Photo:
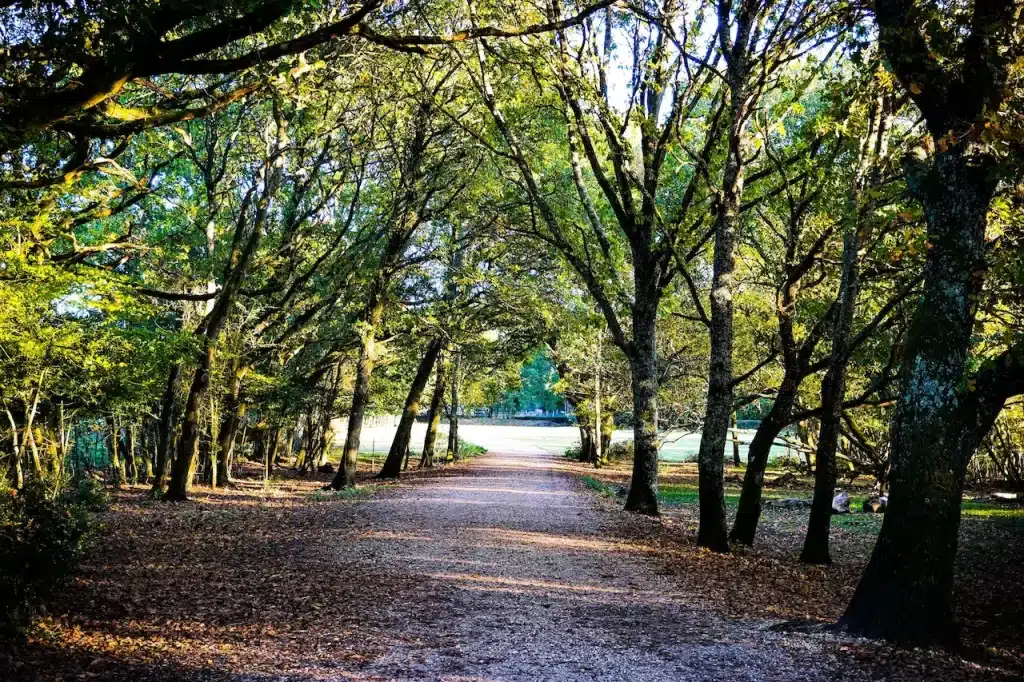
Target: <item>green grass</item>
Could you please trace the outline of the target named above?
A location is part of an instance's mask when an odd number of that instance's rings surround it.
[[[699,494],[697,486],[678,484],[659,485],[659,501],[664,504],[675,505],[696,504],[699,500]],[[763,490],[762,499],[782,499],[804,497],[808,496],[807,491]],[[740,495],[738,491],[726,488],[725,495],[726,506],[733,507],[737,506]]]
[[[1020,531],[1024,532],[1024,507],[1016,506],[1010,507],[973,501],[964,501],[962,508],[962,517],[970,519],[976,519],[1013,527]]]
[[[694,486],[690,486],[674,484],[672,485],[660,485],[658,491],[658,497],[660,503],[672,506],[690,504],[695,504],[699,501],[698,489]],[[738,496],[732,495],[727,495],[727,504],[730,504],[729,497],[733,497],[732,503],[734,504]]]
[[[579,478],[587,487],[603,495],[610,496],[614,496],[614,490],[609,486],[598,479],[588,475],[584,475]]]
[[[1015,526],[1024,530],[1024,507],[1010,507],[975,501],[967,500],[962,503],[962,513],[965,518],[976,518]],[[847,515],[836,515],[833,520],[834,526],[850,530],[862,530],[866,532],[876,532],[880,526],[883,514],[862,514],[863,503],[871,496],[851,496],[850,507],[855,513]],[[680,506],[699,503],[698,487],[692,485],[676,484],[660,485],[658,495],[660,503],[670,506]],[[765,489],[762,496],[764,500],[775,499],[801,498],[810,499],[811,493],[806,490],[771,490]],[[726,488],[725,500],[727,507],[736,508],[740,492]],[[588,487],[596,487],[588,482]]]
[[[875,514],[853,513],[854,514],[832,515],[832,525],[847,531],[869,533],[877,533],[880,528],[884,515],[880,514]],[[852,509],[856,507],[851,506]]]
[[[341,490],[325,490],[319,489],[312,492],[309,496],[309,500],[313,502],[321,502],[345,500],[358,500],[367,499],[375,493],[378,487],[378,484],[365,484],[355,488],[345,488]]]

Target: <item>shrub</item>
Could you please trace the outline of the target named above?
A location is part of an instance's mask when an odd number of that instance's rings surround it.
[[[803,472],[805,467],[803,461],[798,457],[794,455],[781,455],[772,459],[771,463],[774,468],[785,471]]]
[[[458,450],[460,459],[465,458],[469,458],[487,453],[486,448],[476,444],[459,439]]]
[[[6,634],[13,634],[25,628],[42,605],[53,596],[74,569],[84,550],[86,539],[93,526],[92,512],[104,507],[107,499],[97,482],[87,479],[63,487],[59,494],[53,495],[42,481],[30,481],[20,492],[8,487],[0,491],[0,629]]]
[[[632,440],[612,443],[605,454],[607,461],[632,460],[634,456],[634,444]]]
[[[571,446],[565,449],[564,454],[565,457],[574,460],[578,461],[581,459],[583,452],[581,447],[577,445]]]

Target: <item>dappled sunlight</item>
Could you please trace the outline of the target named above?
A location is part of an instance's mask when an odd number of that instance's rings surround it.
[[[543,594],[549,598],[585,598],[589,601],[612,603],[635,602],[640,601],[652,604],[663,604],[678,603],[678,599],[663,591],[637,589],[631,586],[626,587],[577,582],[570,582],[483,575],[472,573],[432,573],[424,576],[433,580],[459,583],[460,589],[502,592],[524,595]]]
[[[501,487],[481,487],[459,486],[433,486],[432,490],[442,491],[469,492],[481,492],[504,493],[543,496],[564,496],[564,491],[527,490],[529,489]]]
[[[102,679],[143,679],[158,662],[173,679],[245,680],[257,682],[415,678],[489,681],[527,678],[418,675],[416,665],[433,672],[445,660],[505,661],[510,638],[529,640],[536,633],[556,633],[560,641],[583,628],[609,638],[629,618],[659,624],[655,629],[625,636],[685,643],[687,627],[709,628],[721,593],[746,603],[749,592],[736,588],[734,576],[763,571],[762,582],[777,594],[793,592],[794,605],[811,604],[818,582],[831,581],[843,565],[796,579],[784,564],[759,562],[748,551],[722,556],[696,550],[691,541],[667,547],[651,544],[621,525],[634,522],[651,531],[693,532],[681,519],[654,524],[614,511],[617,501],[598,501],[565,475],[511,465],[544,458],[504,456],[509,466],[490,467],[490,457],[400,486],[366,486],[363,496],[340,500],[315,494],[317,481],[301,482],[262,509],[245,500],[259,488],[197,491],[200,502],[173,506],[149,500],[139,488],[118,493],[119,509],[107,515],[120,531],[103,540],[105,551],[94,556],[71,586],[67,615],[48,621],[47,640],[38,642]],[[793,614],[782,610],[753,617],[784,618]],[[187,599],[175,586],[188,583]]]
[[[496,568],[502,565],[497,562],[484,561],[452,558],[447,556],[442,557],[423,555],[395,555],[394,558],[398,560],[428,563],[438,563],[481,567]]]
[[[420,504],[442,505],[487,506],[536,508],[538,504],[525,500],[518,503],[504,500],[497,502],[492,500],[470,499],[450,496],[432,497],[423,496],[421,490],[416,497],[388,498],[373,498],[360,502],[364,504],[378,506],[414,506]],[[564,509],[585,510],[589,508],[581,505],[550,503],[544,503],[544,509]]]
[[[64,655],[85,656],[88,672],[77,677],[102,679],[105,672],[122,665],[137,665],[160,661],[174,660],[173,669],[185,679],[215,671],[227,674],[237,674],[247,671],[246,680],[265,679],[251,672],[255,669],[273,673],[267,680],[283,680],[338,679],[336,667],[339,661],[351,660],[355,662],[376,658],[387,648],[401,645],[401,638],[375,632],[377,640],[373,649],[353,651],[349,644],[361,640],[359,627],[336,628],[325,624],[320,626],[315,634],[282,626],[251,624],[232,626],[217,625],[206,619],[159,618],[152,620],[127,619],[93,622],[70,626],[52,619],[44,619],[39,625],[39,631],[48,645],[56,647]],[[281,676],[290,668],[301,669],[303,674],[295,678]],[[376,679],[347,673],[345,679]],[[324,671],[323,678],[316,674],[318,667]]]
[[[535,580],[520,578],[512,578],[461,573],[449,574],[436,574],[426,574],[426,577],[438,580],[449,580],[496,585],[538,590],[581,592],[591,592],[613,594],[637,593],[623,588],[539,580]]]
[[[534,455],[493,453],[488,455],[486,464],[481,466],[481,470],[493,469],[504,470],[511,469],[561,471],[566,471],[572,468],[568,460],[548,455]]]
[[[577,550],[584,550],[594,552],[654,552],[653,548],[648,546],[629,543],[608,541],[596,538],[514,530],[490,527],[473,527],[465,529],[470,533],[480,536],[484,539],[505,546],[510,544],[525,545],[534,545],[558,549]]]
[[[359,539],[374,539],[389,540],[412,541],[436,541],[433,537],[393,531],[388,531],[372,530],[361,533],[356,537]]]

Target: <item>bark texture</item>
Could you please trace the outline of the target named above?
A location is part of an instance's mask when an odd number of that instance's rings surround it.
[[[227,486],[232,482],[231,472],[237,433],[246,411],[246,406],[242,399],[242,382],[248,371],[247,367],[236,361],[232,371],[227,393],[225,397],[222,419],[218,435],[217,462],[216,460],[217,473],[215,479],[218,486]]]
[[[355,383],[349,415],[346,439],[339,468],[331,484],[331,488],[336,489],[355,487],[357,462],[362,427],[370,396],[370,381],[376,358],[375,339],[383,311],[383,303],[373,299],[364,318],[365,324],[356,371]]]
[[[859,225],[859,220],[845,232],[838,312],[832,332],[832,347],[828,369],[821,385],[821,417],[815,457],[815,485],[807,531],[800,558],[805,563],[830,564],[829,537],[837,468],[836,457],[846,383],[846,373],[858,288],[858,252],[860,248]]]
[[[438,362],[438,366],[427,419],[427,426],[420,465],[422,467],[434,467],[435,451],[438,428],[440,423],[443,399],[446,387],[444,366],[444,362]]]
[[[787,425],[795,403],[797,383],[787,374],[780,385],[771,408],[761,421],[748,447],[747,463],[736,515],[730,536],[733,541],[749,546],[753,544],[762,509],[761,499],[764,481],[764,475],[772,445],[782,430]]]
[[[953,571],[960,517],[961,499],[967,463],[982,438],[974,432],[971,411],[965,409],[962,387],[975,315],[974,302],[983,280],[975,274],[983,265],[985,217],[995,187],[989,168],[974,166],[958,148],[938,155],[921,194],[927,217],[930,248],[926,264],[924,290],[907,343],[902,387],[892,427],[892,462],[889,503],[879,538],[858,588],[841,621],[845,628],[862,634],[909,642],[951,642],[955,640],[952,604]]]
[[[975,142],[975,133],[1008,98],[1008,74],[1016,43],[1014,31],[1018,7],[1012,0],[974,3],[969,26],[953,60],[937,62],[922,34],[929,19],[919,4],[901,0],[879,0],[874,4],[880,44],[894,71],[922,113],[934,139],[951,141],[938,149],[928,163],[907,163],[907,183],[925,211],[928,245],[922,295],[904,348],[900,391],[891,432],[892,463],[889,502],[882,528],[867,568],[840,623],[851,632],[913,643],[954,642],[952,591],[962,492],[967,464],[1007,397],[1023,385],[1019,345],[1000,356],[998,369],[966,376],[978,297],[984,284],[986,219],[999,177],[997,161],[983,143]]]
[[[434,339],[428,345],[409,390],[397,430],[387,457],[377,478],[386,479],[399,477],[403,461],[408,455],[412,429],[419,408],[421,396],[436,362],[440,354],[442,343],[440,339]]]
[[[459,356],[456,352],[452,362],[451,373],[449,385],[450,391],[449,418],[449,427],[447,447],[445,461],[449,459],[457,460],[459,455],[459,437],[458,433],[459,423]]]
[[[656,329],[658,298],[656,293],[637,287],[633,319],[633,355],[630,359],[632,378],[634,432],[634,455],[631,481],[625,504],[626,510],[655,516],[659,514],[657,495],[658,454],[659,448],[657,432],[657,395],[658,379],[656,337]]]
[[[724,455],[733,400],[733,289],[734,253],[743,183],[741,142],[743,95],[742,88],[736,83],[731,94],[730,115],[733,126],[723,180],[723,191],[719,203],[714,248],[712,286],[710,298],[710,349],[708,390],[704,421],[698,455],[698,474],[700,519],[697,540],[698,545],[720,552],[728,552],[724,491]]]

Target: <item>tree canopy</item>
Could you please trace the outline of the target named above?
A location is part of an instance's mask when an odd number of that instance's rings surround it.
[[[363,424],[375,415],[402,415],[381,478],[395,478],[408,463],[412,424],[424,412],[429,426],[420,466],[433,466],[438,421],[450,420],[446,459],[459,456],[458,420],[480,407],[491,416],[569,406],[587,462],[603,465],[615,423],[632,429],[632,469],[624,508],[657,517],[659,448],[674,432],[700,433],[698,545],[720,553],[756,540],[771,447],[795,432],[816,482],[802,560],[827,565],[836,479],[847,468],[870,473],[890,501],[877,546],[842,623],[850,631],[910,642],[951,641],[953,561],[965,480],[983,457],[990,474],[1021,483],[1020,395],[1024,393],[1024,185],[1022,181],[1024,18],[1016,2],[792,1],[470,3],[284,0],[13,2],[0,2],[0,396],[5,412],[0,473],[20,488],[35,479],[60,488],[73,468],[74,425],[91,424],[108,436],[113,483],[142,480],[167,500],[187,500],[196,481],[226,486],[241,458],[257,459],[268,476],[283,456],[302,472],[337,467],[330,488],[356,487]],[[735,518],[728,519],[724,483],[729,435],[739,413],[757,417]],[[344,444],[336,453],[337,419],[346,421]]]

